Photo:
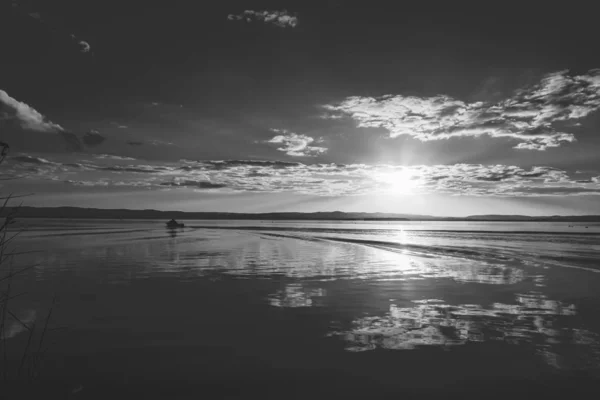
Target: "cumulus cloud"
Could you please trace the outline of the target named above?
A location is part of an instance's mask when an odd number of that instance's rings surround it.
[[[9,126],[15,126],[21,129],[37,132],[57,134],[62,137],[65,142],[67,151],[81,151],[83,146],[78,136],[73,133],[67,131],[61,126],[50,121],[39,112],[27,104],[19,101],[9,95],[6,91],[0,90],[0,125],[5,124]]]
[[[13,98],[4,90],[0,90],[0,121],[18,124],[21,128],[41,132],[57,133],[65,130],[59,125],[48,120],[39,112],[27,104],[19,101]]]
[[[298,23],[298,18],[286,10],[277,11],[273,10],[270,11],[266,10],[260,11],[246,10],[240,14],[229,14],[227,18],[232,21],[239,21],[243,20],[247,22],[259,21],[272,24],[281,28],[292,27],[296,27]]]
[[[328,148],[316,146],[310,146],[316,139],[302,134],[298,134],[285,130],[272,129],[273,132],[280,133],[267,142],[282,145],[276,149],[284,152],[290,156],[313,157],[325,153]]]
[[[325,118],[338,118],[342,115],[347,115],[357,121],[359,127],[387,129],[391,138],[407,135],[422,141],[445,139],[455,137],[477,137],[485,135],[499,138],[503,137],[516,139],[519,143],[514,147],[518,149],[542,150],[575,141],[575,136],[560,129],[556,123],[577,120],[586,116],[600,108],[600,69],[594,69],[583,75],[570,75],[566,70],[548,74],[537,84],[518,90],[512,97],[495,103],[483,102],[468,103],[445,95],[430,97],[423,97],[396,95],[387,95],[379,97],[365,97],[357,96],[349,97],[338,103],[323,106],[329,111]]]
[[[175,163],[155,163],[116,165],[87,162],[75,163],[59,163],[38,157],[22,155],[19,159],[11,158],[6,165],[6,173],[23,178],[42,179],[79,182],[95,182],[99,185],[141,187],[148,189],[174,188],[209,189],[245,192],[291,192],[310,195],[327,196],[380,195],[386,194],[417,195],[437,194],[455,196],[518,197],[600,195],[600,177],[592,177],[588,179],[574,178],[565,170],[544,166],[525,168],[508,165],[492,165],[470,164],[402,166],[379,164],[311,164],[270,161],[239,160],[201,161],[195,162],[186,160]]]

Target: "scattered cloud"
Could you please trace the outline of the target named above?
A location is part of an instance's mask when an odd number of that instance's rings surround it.
[[[57,133],[65,130],[61,126],[46,119],[43,115],[27,104],[19,101],[11,97],[6,91],[0,90],[0,122],[17,123],[21,128],[41,132]]]
[[[90,131],[86,133],[83,137],[83,143],[88,146],[91,147],[97,146],[103,143],[106,139],[104,136],[99,133],[99,131],[95,130],[90,130]]]
[[[308,164],[277,161],[231,160],[193,162],[188,160],[172,163],[148,163],[110,164],[110,158],[99,159],[109,164],[88,162],[72,163],[62,163],[29,155],[23,155],[8,159],[5,173],[18,177],[59,181],[106,182],[108,186],[144,187],[148,189],[181,188],[209,189],[247,192],[287,192],[323,196],[377,195],[385,194],[404,195],[427,195],[431,194],[459,196],[514,197],[600,195],[600,177],[585,179],[573,177],[564,170],[545,166],[526,168],[508,165],[491,165],[471,164],[403,166],[379,164]]]
[[[18,1],[13,1],[12,4],[13,9],[20,14],[25,15],[36,20],[41,24],[51,31],[59,34],[65,37],[69,37],[72,41],[78,45],[80,52],[85,53],[90,53],[91,47],[88,42],[82,40],[75,35],[71,33],[67,33],[64,29],[60,27],[60,24],[49,21],[43,17],[41,13],[36,11],[27,11],[23,5]]]
[[[162,186],[189,187],[204,189],[217,189],[226,187],[226,185],[218,183],[207,181],[196,181],[190,180],[176,179],[171,182],[164,182],[159,184]]]
[[[445,139],[456,137],[479,137],[485,135],[498,138],[505,137],[519,140],[516,149],[542,150],[575,141],[575,137],[572,133],[562,132],[556,123],[573,122],[600,109],[600,69],[593,69],[582,75],[571,76],[566,70],[546,75],[538,84],[518,90],[512,97],[498,102],[477,102],[469,103],[444,95],[429,97],[421,97],[397,95],[387,95],[379,97],[365,97],[357,96],[349,97],[339,103],[323,106],[329,113],[325,118],[338,118],[342,115],[349,116],[358,122],[359,127],[387,129],[391,138],[407,135],[422,141]]]
[[[174,145],[172,144],[174,143],[160,140],[149,140],[148,142],[149,144],[154,146],[169,145]]]
[[[286,130],[270,129],[274,132],[279,133],[267,142],[282,145],[276,149],[284,152],[290,156],[313,157],[325,153],[328,149],[324,147],[312,146],[311,145],[316,139],[302,134],[297,134]]]
[[[239,21],[243,20],[247,22],[259,21],[272,24],[281,28],[292,27],[296,27],[298,23],[298,17],[285,10],[278,11],[272,10],[271,11],[265,10],[262,11],[246,10],[240,14],[229,14],[227,19],[233,21]]]
[[[85,181],[69,180],[65,180],[64,183],[65,183],[77,186],[85,186],[89,187],[98,186],[108,186],[109,182],[104,180],[94,181]]]
[[[133,141],[129,140],[131,141],[126,141],[126,145],[127,144],[131,146],[141,146],[146,144],[154,146],[162,146],[173,145],[173,143],[160,140],[153,140],[143,141],[139,140]]]
[[[51,162],[46,159],[38,157],[35,157],[27,155],[21,155],[19,156],[15,156],[10,158],[15,161],[20,163],[35,164],[41,165],[44,164],[53,164],[55,163]]]
[[[132,161],[136,160],[135,158],[123,156],[114,155],[106,154],[101,154],[93,156],[98,159],[105,159],[123,161]]]
[[[88,53],[91,49],[91,47],[88,42],[81,40],[79,40],[78,43],[80,47],[80,51],[84,53]]]

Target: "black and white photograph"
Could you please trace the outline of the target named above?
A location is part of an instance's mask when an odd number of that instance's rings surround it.
[[[600,24],[594,2],[487,1],[215,0],[0,0],[0,399],[170,399],[503,399],[593,399],[600,385]]]

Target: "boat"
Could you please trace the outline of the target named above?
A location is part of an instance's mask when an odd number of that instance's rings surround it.
[[[182,223],[178,223],[176,220],[172,219],[170,221],[166,223],[167,228],[183,228],[185,225]]]

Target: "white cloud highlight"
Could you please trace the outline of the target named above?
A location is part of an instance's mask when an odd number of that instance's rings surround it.
[[[276,149],[285,152],[288,156],[309,157],[313,157],[325,153],[328,148],[316,146],[310,146],[316,139],[302,134],[297,134],[286,130],[272,129],[270,130],[280,134],[275,136],[266,143],[271,143],[280,144],[283,146]]]
[[[429,97],[423,97],[396,95],[387,95],[379,97],[365,97],[357,96],[349,97],[339,103],[323,106],[329,113],[324,118],[338,118],[342,115],[347,115],[357,121],[359,127],[387,129],[391,138],[407,135],[422,141],[445,139],[453,137],[477,137],[485,135],[498,138],[505,137],[514,139],[521,142],[514,147],[518,149],[543,150],[576,140],[572,133],[563,132],[556,126],[557,122],[573,121],[585,117],[600,108],[600,69],[594,69],[583,75],[570,76],[567,71],[560,71],[546,75],[538,84],[518,90],[512,97],[496,103],[477,102],[469,103],[444,95]]]
[[[47,120],[43,115],[30,106],[11,97],[6,91],[0,90],[0,121],[16,122],[24,129],[42,132],[59,133],[65,130],[59,125]]]

